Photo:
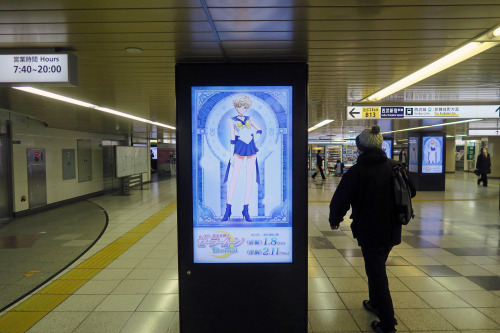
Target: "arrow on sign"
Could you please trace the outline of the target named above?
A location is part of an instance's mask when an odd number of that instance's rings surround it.
[[[499,130],[498,131],[497,129],[496,134],[499,135]]]
[[[495,112],[499,112],[500,111],[500,107],[498,107],[495,111]]]
[[[360,114],[360,112],[354,112],[355,108],[354,108],[349,111],[349,115],[353,118],[357,118],[353,115]],[[500,107],[499,108],[500,110]]]

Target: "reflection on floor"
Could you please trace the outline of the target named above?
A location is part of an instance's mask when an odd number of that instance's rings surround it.
[[[498,209],[499,180],[490,180],[488,188],[476,186],[474,175],[459,173],[447,176],[445,192],[420,192],[415,201],[416,219],[404,228],[402,244],[394,248],[388,261],[388,273],[400,332],[500,332],[500,270],[499,237],[500,213]],[[176,216],[172,213],[150,232],[137,239],[115,259],[100,268],[98,272],[74,292],[68,293],[60,304],[52,304],[52,310],[47,315],[42,308],[12,311],[0,318],[0,330],[10,324],[7,318],[37,317],[29,332],[179,332],[176,239]],[[329,176],[327,181],[309,179],[309,332],[370,332],[369,323],[375,318],[362,308],[361,301],[367,298],[367,285],[361,253],[351,233],[349,220],[345,220],[338,231],[331,231],[327,222],[329,201],[340,179]],[[109,245],[118,240],[166,206],[175,201],[175,178],[147,185],[143,191],[133,191],[130,196],[103,196],[93,200],[108,211],[110,218],[108,230],[90,252],[76,262],[74,266],[84,263],[90,256],[103,252],[122,252],[109,249]]]
[[[106,227],[107,217],[104,211],[97,205],[87,201],[84,201],[37,214],[14,219],[0,226],[0,309],[4,308],[58,273],[86,251],[95,241]]]

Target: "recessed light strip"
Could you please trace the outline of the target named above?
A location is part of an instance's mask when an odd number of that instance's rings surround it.
[[[466,120],[459,121],[444,123],[436,124],[432,125],[422,126],[411,128],[397,130],[385,132],[380,133],[382,134],[386,134],[398,132],[408,131],[420,129],[435,127],[452,125],[462,123],[480,121],[484,119],[470,119]]]
[[[52,93],[39,89],[31,87],[12,87],[15,89],[38,95],[49,98],[72,104],[80,106],[85,107],[119,116],[138,121],[166,128],[175,130],[176,128],[172,126],[157,122],[152,121],[144,118],[139,117],[122,112],[89,103],[74,99],[64,96]]]
[[[378,101],[385,97],[425,79],[433,75],[457,64],[495,46],[499,44],[499,42],[478,42],[474,41],[467,44],[439,59],[409,75],[362,100],[363,101]]]
[[[324,120],[319,123],[308,129],[308,132],[310,132],[325,125],[330,124],[328,123],[335,121],[331,119],[326,119]]]

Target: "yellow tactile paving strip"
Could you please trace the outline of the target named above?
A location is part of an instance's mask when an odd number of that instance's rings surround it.
[[[161,210],[86,260],[55,280],[51,282],[32,296],[4,313],[0,318],[0,333],[12,333],[25,332],[56,307],[127,250],[159,224],[165,219],[176,211],[178,203],[174,202]]]

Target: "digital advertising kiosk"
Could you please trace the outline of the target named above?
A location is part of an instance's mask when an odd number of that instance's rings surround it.
[[[408,134],[408,166],[409,176],[419,191],[445,191],[445,165],[446,147],[445,134],[442,132],[420,132]]]
[[[390,137],[383,137],[382,149],[386,154],[388,158],[398,160],[393,156],[394,154],[394,138]]]
[[[236,332],[307,332],[307,72],[307,65],[302,63],[284,64],[180,64],[176,66],[178,235],[179,265],[179,307],[181,332],[213,333]]]

